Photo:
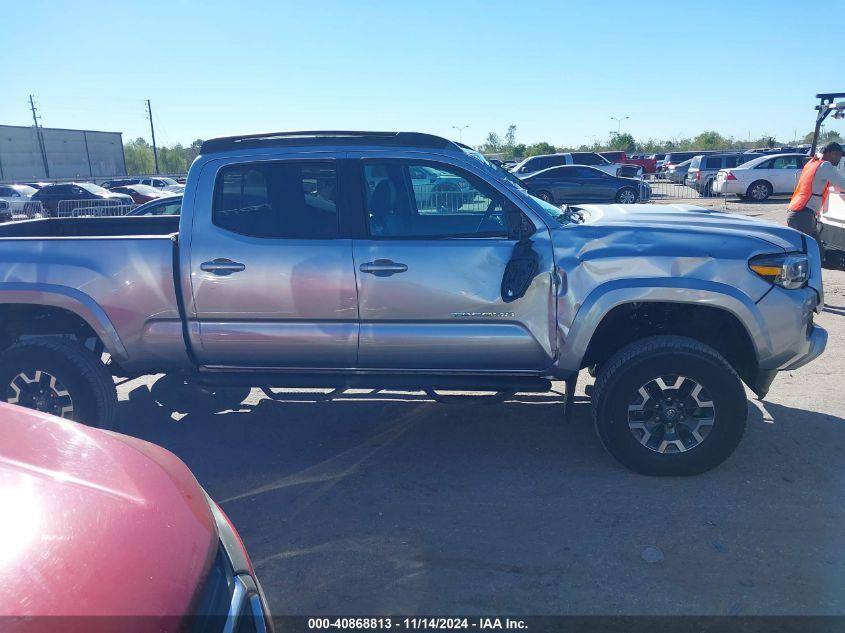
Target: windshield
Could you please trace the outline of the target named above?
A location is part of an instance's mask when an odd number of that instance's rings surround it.
[[[140,194],[147,195],[158,194],[159,190],[155,188],[148,185],[131,185],[126,187],[135,191]]]
[[[472,150],[463,149],[464,153],[475,160],[480,162],[487,168],[491,170],[500,177],[510,184],[522,189],[526,187],[521,180],[512,173],[503,167],[491,162],[480,153]]]
[[[17,185],[13,187],[17,191],[22,195],[27,196],[31,196],[38,190],[32,187],[24,185]]]

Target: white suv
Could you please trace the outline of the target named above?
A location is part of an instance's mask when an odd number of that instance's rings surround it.
[[[614,176],[618,176],[622,164],[612,163],[600,155],[594,152],[571,152],[528,157],[516,165],[511,171],[521,178],[547,168],[568,165],[584,165],[589,166]]]

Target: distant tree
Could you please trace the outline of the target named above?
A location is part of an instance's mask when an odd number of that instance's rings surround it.
[[[525,157],[527,148],[525,144],[522,143],[514,145],[512,152],[512,158],[521,158]]]
[[[608,144],[608,149],[624,151],[629,154],[635,152],[637,147],[636,141],[632,135],[628,133],[622,133],[612,132]]]
[[[187,171],[187,166],[185,158],[185,150],[179,143],[171,147],[164,146],[158,149],[159,161],[159,171],[162,173],[183,173]]]
[[[704,131],[691,140],[695,149],[722,149],[730,146],[730,142],[724,137],[716,131]]]
[[[199,154],[203,139],[198,139],[193,142],[184,150],[185,154],[185,161],[188,167],[189,167]]]
[[[485,142],[480,149],[485,153],[500,153],[503,147],[503,143],[499,135],[494,132],[490,132],[487,136]]]
[[[556,147],[546,142],[540,142],[527,146],[525,152],[525,156],[532,156],[548,154],[552,154],[556,152]]]
[[[154,172],[154,158],[152,148],[143,138],[139,138],[134,141],[130,141],[124,145],[124,153],[126,160],[127,174],[134,175],[149,174]]]

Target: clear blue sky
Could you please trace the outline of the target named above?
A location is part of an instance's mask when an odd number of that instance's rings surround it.
[[[170,144],[232,133],[306,129],[395,129],[425,131],[457,138],[453,125],[469,125],[462,140],[478,145],[490,130],[503,133],[509,123],[517,125],[517,141],[574,145],[604,138],[616,127],[610,116],[630,116],[622,127],[639,139],[685,137],[709,128],[742,138],[768,133],[787,141],[812,129],[816,92],[845,91],[845,1],[812,3],[795,0],[678,2],[664,3],[625,0],[557,1],[441,0],[374,2],[352,0],[191,2],[148,0],[143,2],[3,0],[0,124],[30,125],[28,94],[34,94],[45,126],[121,131],[126,139],[149,135],[143,99],[152,99],[159,143]],[[838,121],[830,129],[844,129]]]

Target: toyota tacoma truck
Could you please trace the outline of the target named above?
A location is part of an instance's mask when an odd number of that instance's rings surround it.
[[[587,368],[596,378],[590,391],[594,421],[602,443],[615,458],[637,472],[662,476],[702,473],[725,460],[738,445],[747,422],[745,386],[763,398],[778,371],[797,369],[823,352],[828,334],[813,322],[824,301],[818,245],[792,229],[739,216],[682,205],[588,205],[559,208],[530,196],[478,153],[440,137],[418,133],[300,132],[229,137],[206,141],[189,172],[180,217],[65,218],[27,221],[0,226],[0,395],[7,401],[106,428],[114,423],[116,400],[113,377],[165,372],[210,389],[237,386],[402,388],[502,392],[547,390],[554,379],[566,382],[569,403],[578,371]],[[434,170],[453,186],[445,191],[411,175],[416,167]]]

